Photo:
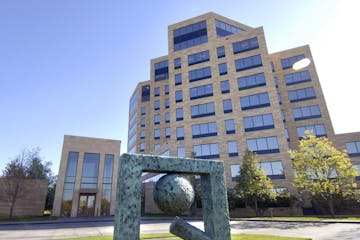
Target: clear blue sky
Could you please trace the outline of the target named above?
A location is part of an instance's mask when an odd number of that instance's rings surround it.
[[[225,16],[253,27],[264,26],[269,52],[275,52],[307,44],[311,47],[314,59],[336,132],[360,131],[359,95],[360,81],[358,72],[360,51],[360,31],[358,25],[360,21],[360,7],[357,1],[341,0],[275,0],[271,1],[184,0],[180,1],[162,0],[125,1],[105,0],[63,0],[59,1],[39,0],[0,0],[0,169],[23,148],[41,147],[41,157],[53,163],[53,170],[57,175],[64,134],[115,139],[122,140],[122,152],[126,151],[127,138],[128,106],[129,98],[138,82],[148,80],[150,75],[150,59],[167,54],[167,26],[174,23],[211,11]]]

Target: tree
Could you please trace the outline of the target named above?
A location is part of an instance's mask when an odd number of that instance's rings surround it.
[[[10,220],[13,216],[14,210],[16,202],[27,195],[28,191],[25,187],[25,179],[43,179],[50,180],[51,176],[50,163],[42,161],[39,155],[39,147],[31,150],[23,149],[18,156],[17,156],[7,164],[2,174],[3,182],[5,191],[2,197],[10,203],[9,216]]]
[[[53,207],[54,198],[55,196],[56,186],[57,176],[51,176],[51,178],[49,180],[49,184],[47,193],[46,197],[45,206],[45,210],[52,211]]]
[[[263,170],[259,168],[259,162],[256,154],[248,150],[247,150],[244,157],[242,165],[240,169],[240,175],[237,182],[236,188],[251,205],[254,209],[257,217],[263,214],[266,202],[268,201],[275,200],[276,196],[273,186],[270,179],[268,178]]]
[[[26,178],[26,160],[28,156],[27,152],[24,149],[17,157],[9,162],[6,166],[3,172],[4,184],[4,193],[3,197],[10,203],[9,216],[10,220],[13,216],[13,213],[16,201],[26,195],[26,190],[24,187],[24,182]]]
[[[354,195],[356,187],[355,178],[357,174],[355,167],[351,164],[350,159],[347,157],[346,150],[342,151],[337,150],[326,137],[317,138],[310,132],[306,132],[304,137],[299,141],[298,150],[290,151],[294,167],[296,173],[293,181],[293,185],[298,188],[301,194],[308,194],[314,199],[319,199],[324,201],[327,203],[329,212],[333,216],[335,215],[334,200],[334,196],[339,196],[348,197]]]

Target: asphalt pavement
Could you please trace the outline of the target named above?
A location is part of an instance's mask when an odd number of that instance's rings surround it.
[[[271,235],[310,238],[314,240],[336,240],[341,239],[348,240],[353,239],[360,240],[360,221],[346,221],[342,220],[332,221],[293,221],[277,220],[245,219],[232,219],[230,223],[232,233],[266,234]],[[0,223],[0,239],[27,239],[31,240],[38,239],[60,239],[77,237],[112,235],[114,223],[112,217],[100,217],[98,218],[61,218],[56,220],[31,222],[4,222]],[[140,233],[168,233],[172,218],[142,218],[140,229]],[[189,223],[203,230],[203,223],[201,219],[187,219]]]

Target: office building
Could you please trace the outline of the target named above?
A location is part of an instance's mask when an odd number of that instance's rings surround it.
[[[117,173],[121,142],[117,140],[104,139],[64,135],[64,139],[62,152],[55,195],[52,215],[72,217],[81,216],[99,216],[114,215],[117,180]]]
[[[288,150],[296,148],[298,140],[303,136],[305,130],[312,130],[316,136],[327,136],[340,149],[347,147],[354,163],[360,169],[360,137],[358,133],[336,137],[331,121],[309,46],[303,46],[274,53],[268,53],[263,27],[254,28],[213,13],[208,13],[168,26],[168,55],[156,58],[151,60],[150,80],[138,83],[130,99],[128,140],[128,153],[160,154],[172,156],[219,159],[225,162],[227,187],[231,188],[235,186],[235,182],[246,149],[256,152],[260,160],[260,166],[273,181],[277,191],[293,190],[291,183],[294,173]],[[300,70],[293,70],[292,64],[304,58],[311,59],[310,65]]]

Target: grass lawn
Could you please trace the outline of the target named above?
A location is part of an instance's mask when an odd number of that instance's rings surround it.
[[[58,218],[59,217],[47,216],[30,216],[28,217],[15,217],[12,219],[4,218],[0,218],[0,222],[3,221],[1,222],[7,221],[5,222],[10,221],[37,221],[50,220],[54,220]]]
[[[231,239],[234,240],[312,240],[308,238],[298,238],[286,237],[274,236],[266,235],[246,234],[234,234]],[[176,240],[181,239],[171,234],[166,233],[162,234],[141,234],[140,239],[159,239],[164,238],[174,240]],[[72,238],[65,240],[112,240],[114,236],[95,236],[93,237]]]
[[[329,217],[304,217],[301,216],[297,217],[256,217],[256,219],[260,219],[269,220],[273,219],[274,220],[359,220],[360,222],[360,217],[337,217],[333,218]]]

